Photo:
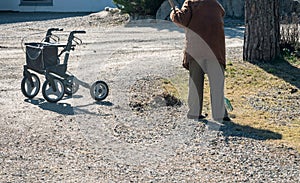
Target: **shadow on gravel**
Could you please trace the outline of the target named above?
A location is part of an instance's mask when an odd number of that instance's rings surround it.
[[[50,20],[66,18],[71,17],[88,15],[90,13],[44,13],[38,12],[40,13],[19,12],[0,12],[0,25],[3,24],[15,23],[33,21],[39,21]]]
[[[133,20],[124,25],[126,26],[125,27],[133,28],[136,27],[144,27],[153,28],[159,31],[166,30],[170,31],[171,32],[175,31],[178,32],[184,33],[184,29],[180,28],[178,28],[175,24],[171,22],[166,20],[150,19],[142,19],[140,20]]]
[[[109,106],[113,106],[113,104],[112,103],[107,101],[95,102],[90,104],[79,106],[74,107],[67,103],[50,103],[44,100],[44,99],[38,98],[40,99],[25,99],[24,101],[35,105],[41,108],[41,109],[51,111],[59,114],[66,115],[85,114],[95,115],[99,116],[108,116],[112,114],[101,114],[89,111],[89,110],[82,108],[92,105],[98,105]]]
[[[294,86],[298,88],[299,91],[300,87],[300,79],[299,81],[300,75],[300,69],[290,64],[288,61],[284,60],[279,60],[272,63],[260,62],[249,62],[261,68],[267,72],[279,78],[280,78]],[[292,89],[291,93],[294,93],[292,92],[296,90],[294,89]]]
[[[25,102],[27,102],[35,105],[39,107],[44,110],[52,111],[60,114],[67,115],[74,115],[74,109],[70,104],[64,103],[49,103],[44,100],[45,99],[38,98],[40,99],[25,99]]]
[[[224,126],[223,125],[220,129],[225,137],[233,136],[251,138],[257,140],[261,140],[278,139],[282,139],[282,135],[281,134],[270,131],[271,130],[258,129],[248,126],[246,126],[234,123],[235,122],[226,122],[225,121]]]
[[[163,30],[167,30],[171,32],[175,31],[179,32],[184,33],[184,29],[177,26],[172,22],[167,20],[151,19],[142,19],[138,20],[132,20],[125,25],[125,27],[148,27],[156,29],[159,31]],[[234,19],[226,18],[224,21],[224,26],[225,36],[229,38],[235,38],[244,39],[244,29],[245,29],[244,25],[244,21],[240,19]]]

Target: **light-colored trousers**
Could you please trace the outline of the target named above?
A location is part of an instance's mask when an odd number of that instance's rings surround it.
[[[197,61],[191,60],[189,64],[189,71],[190,75],[189,82],[189,89],[188,102],[189,110],[188,115],[193,116],[200,116],[202,113],[203,103],[203,99],[204,77],[206,73],[209,79],[210,93],[211,105],[212,115],[212,119],[216,121],[222,121],[224,117],[228,117],[228,114],[224,104],[224,84],[225,80],[224,71],[224,66],[220,64],[217,60],[197,59]]]

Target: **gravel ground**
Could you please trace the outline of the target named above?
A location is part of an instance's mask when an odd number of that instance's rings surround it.
[[[143,20],[127,23],[128,17],[101,12],[96,14],[88,15],[58,17],[54,14],[43,15],[43,19],[37,21],[38,13],[31,17],[27,14],[1,13],[0,38],[0,104],[0,178],[0,182],[300,182],[299,174],[300,156],[298,152],[286,146],[269,143],[268,139],[280,139],[280,134],[239,125],[233,122],[221,124],[210,121],[198,122],[186,119],[187,104],[166,106],[167,101],[162,89],[157,85],[158,79],[172,77],[178,72],[186,72],[181,66],[182,45],[184,36],[183,32],[171,23],[152,20]],[[101,102],[95,102],[90,98],[88,89],[82,88],[71,98],[65,98],[56,104],[47,103],[39,93],[33,100],[26,99],[20,91],[20,85],[25,55],[20,46],[21,38],[26,37],[25,41],[40,39],[36,34],[50,27],[62,27],[66,31],[59,35],[63,37],[68,31],[84,29],[88,33],[84,35],[77,35],[85,42],[76,48],[70,58],[69,70],[82,80],[91,83],[97,80],[103,80],[108,83],[110,90],[108,98]],[[241,27],[232,26],[226,28],[227,44],[230,56],[240,57],[243,34]],[[44,78],[40,76],[42,83]]]

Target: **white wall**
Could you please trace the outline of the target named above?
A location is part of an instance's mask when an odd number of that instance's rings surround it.
[[[112,1],[113,0],[53,0],[53,6],[20,6],[20,0],[0,0],[0,10],[7,10],[25,12],[95,12],[103,10],[107,6],[111,7],[115,7]]]
[[[20,1],[18,0],[0,0],[0,11],[10,11],[16,8],[17,8],[16,4],[19,4]]]

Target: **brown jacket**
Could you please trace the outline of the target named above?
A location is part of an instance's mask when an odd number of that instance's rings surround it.
[[[218,60],[220,64],[226,66],[225,51],[225,45],[224,24],[223,20],[225,12],[222,6],[215,0],[185,0],[185,1],[181,9],[177,9],[171,12],[170,17],[173,22],[180,26],[184,27],[186,31],[186,42],[185,58],[186,58],[188,63],[190,58],[191,57],[186,55],[187,49],[191,48],[201,50],[202,48],[196,40],[197,40],[194,35],[200,36],[207,44],[210,48],[214,55]]]

